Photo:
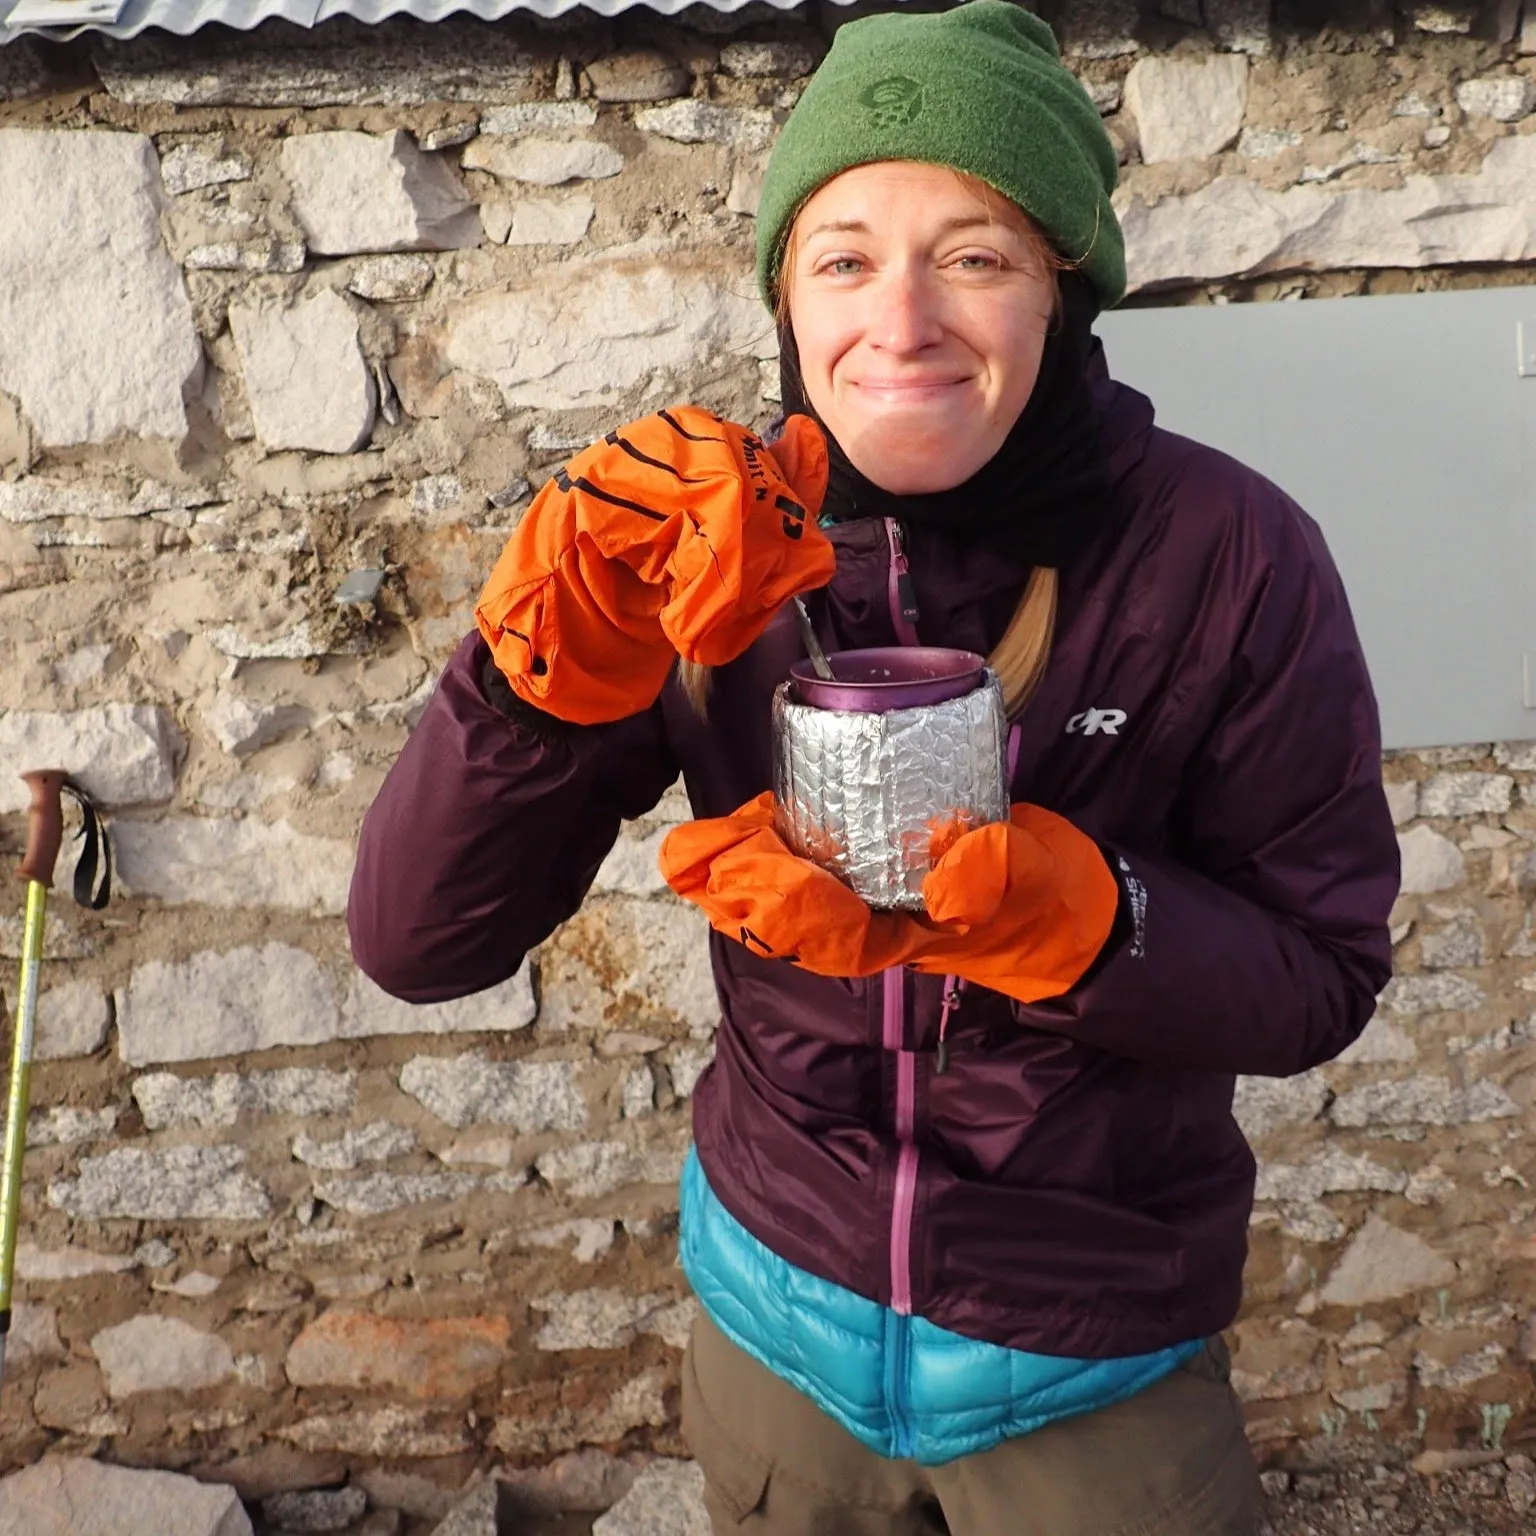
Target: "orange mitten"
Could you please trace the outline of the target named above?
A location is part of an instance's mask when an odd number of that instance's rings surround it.
[[[806,416],[792,416],[771,451],[752,433],[696,407],[678,406],[628,425],[577,455],[540,491],[502,552],[475,608],[478,625],[511,689],[528,703],[570,722],[617,720],[654,702],[676,656],[711,666],[729,662],[749,647],[786,599],[831,580],[835,556],[816,520],[827,483],[827,452],[820,429]]]
[[[1015,804],[1008,822],[987,825],[961,836],[926,877],[922,888],[928,913],[935,926],[913,966],[932,974],[954,974],[1027,1003],[1068,992],[1098,956],[1113,926],[1119,900],[1117,883],[1096,843],[1063,818],[1030,804]]]
[[[730,816],[689,822],[666,837],[659,856],[662,873],[673,890],[702,909],[714,928],[760,955],[787,959],[816,974],[841,977],[864,976],[906,961],[929,939],[924,927],[905,914],[874,911],[833,875],[791,852],[774,829],[774,795],[767,791]]]

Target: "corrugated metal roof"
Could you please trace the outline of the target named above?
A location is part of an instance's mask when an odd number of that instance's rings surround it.
[[[246,31],[274,18],[307,28],[334,17],[347,16],[371,25],[398,14],[433,23],[455,13],[490,21],[521,11],[551,18],[579,8],[606,17],[642,6],[670,16],[695,3],[726,14],[742,9],[750,0],[0,0],[0,45],[29,33],[60,40],[91,32],[123,40],[151,28],[185,36],[213,24]],[[798,9],[806,0],[760,0],[778,10]]]

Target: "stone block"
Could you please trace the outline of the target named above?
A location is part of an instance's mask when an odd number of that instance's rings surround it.
[[[713,1528],[703,1502],[704,1481],[702,1472],[693,1461],[660,1458],[647,1464],[623,1499],[593,1524],[593,1536],[709,1536]]]
[[[52,1306],[36,1303],[15,1302],[12,1308],[11,1324],[6,1343],[6,1367],[12,1371],[20,1371],[36,1365],[65,1358],[65,1350],[58,1334],[56,1309]],[[0,1482],[0,1512],[4,1507],[4,1484]]]
[[[1288,1078],[1239,1077],[1235,1087],[1233,1113],[1245,1136],[1251,1141],[1264,1136],[1279,1125],[1313,1121],[1321,1115],[1329,1096],[1328,1083],[1315,1071]]]
[[[440,1483],[415,1473],[395,1472],[385,1468],[369,1468],[355,1474],[356,1485],[363,1487],[375,1508],[394,1508],[417,1520],[439,1520],[446,1514],[454,1502],[453,1490]]]
[[[1514,779],[1507,775],[1472,772],[1436,774],[1423,785],[1420,793],[1418,815],[1425,816],[1459,817],[1482,814],[1504,814],[1512,807]]]
[[[1500,122],[1511,123],[1528,116],[1536,106],[1536,82],[1522,75],[1481,77],[1463,82],[1456,87],[1455,98],[1459,107],[1470,117],[1490,118]]]
[[[1475,918],[1467,917],[1439,931],[1424,934],[1420,947],[1420,962],[1426,969],[1435,970],[1482,966],[1488,960],[1484,935]]]
[[[185,286],[162,240],[160,173],[152,141],[141,135],[121,132],[0,129],[0,388],[16,397],[41,446],[103,443],[122,434],[181,440],[188,430],[183,398],[198,389],[204,358]]]
[[[108,1000],[99,983],[89,981],[65,982],[42,992],[38,998],[33,1060],[53,1060],[89,1056],[104,1046],[110,1017]]]
[[[269,942],[260,948],[242,947],[222,953],[203,951],[182,962],[149,961],[135,968],[125,989],[118,996],[119,1052],[130,1066],[215,1058],[280,1046],[316,1044],[336,1037],[337,1015],[329,984],[312,956],[291,946]]]
[[[293,211],[312,251],[325,256],[372,252],[458,249],[479,244],[479,228],[473,205],[455,174],[441,158],[422,152],[402,128],[383,134],[329,130],[286,138],[279,163],[293,195]]]
[[[241,152],[226,153],[222,142],[215,138],[183,142],[168,150],[160,159],[160,176],[165,190],[173,195],[181,195],[207,187],[250,180],[254,172],[250,158]]]
[[[504,244],[510,231],[512,219],[511,205],[498,199],[488,199],[479,205],[479,212],[486,238],[493,244]]]
[[[354,972],[341,1010],[340,1038],[353,1038],[397,1034],[508,1033],[526,1028],[536,1018],[537,1006],[532,987],[530,967],[525,962],[510,980],[470,996],[436,1004],[410,1004],[390,996],[360,972]]]
[[[791,41],[736,41],[725,44],[720,53],[720,71],[729,76],[755,79],[798,78],[811,74],[816,64],[816,55],[807,45]]]
[[[608,404],[653,374],[681,378],[726,356],[769,356],[776,348],[772,327],[743,282],[734,288],[702,265],[681,255],[644,265],[600,259],[564,268],[560,284],[540,281],[472,299],[456,307],[449,319],[445,353],[451,366],[495,382],[508,408],[571,409]]]
[[[563,200],[526,199],[510,204],[508,227],[502,242],[512,246],[535,245],[569,245],[579,243],[585,236],[595,214],[595,205],[590,198],[578,196]]]
[[[545,1320],[532,1337],[536,1348],[548,1351],[588,1349],[620,1349],[629,1346],[642,1334],[659,1333],[670,1340],[675,1337],[675,1298],[659,1293],[633,1295],[607,1288],[596,1288],[571,1293],[553,1292],[531,1299],[532,1309],[545,1315]]]
[[[675,1046],[667,1056],[667,1065],[674,1093],[680,1098],[691,1097],[699,1079],[714,1059],[714,1042],[691,1042]]]
[[[518,1411],[496,1418],[490,1437],[492,1447],[503,1454],[521,1459],[549,1456],[585,1445],[616,1443],[635,1429],[662,1427],[671,1421],[666,1403],[667,1375],[662,1369],[650,1368],[606,1395],[591,1399],[587,1393],[579,1394],[577,1407],[542,1384],[517,1394],[510,1392],[504,1395]]]
[[[1476,20],[1477,8],[1475,2],[1442,4],[1429,0],[1429,3],[1412,3],[1403,7],[1415,30],[1432,35],[1444,36],[1469,34]]]
[[[513,1174],[494,1175],[488,1178],[465,1173],[396,1174],[378,1172],[354,1179],[316,1180],[314,1196],[326,1204],[355,1216],[371,1217],[412,1206],[442,1201],[460,1201],[483,1188],[511,1189],[522,1183],[521,1176]]]
[[[1354,1065],[1413,1061],[1417,1055],[1417,1048],[1413,1041],[1401,1027],[1383,1019],[1378,1015],[1371,1020],[1357,1040],[1336,1058],[1341,1064]]]
[[[111,1135],[116,1123],[117,1113],[114,1108],[84,1109],[71,1106],[61,1106],[48,1109],[34,1109],[28,1118],[27,1141],[28,1146],[68,1145],[84,1141],[102,1139]]]
[[[651,1114],[655,1111],[656,1085],[655,1075],[648,1063],[642,1062],[628,1071],[621,1085],[621,1116],[625,1119],[637,1119]]]
[[[486,134],[471,143],[463,155],[463,167],[487,172],[501,180],[551,187],[573,181],[605,179],[617,175],[625,165],[623,154],[610,146],[597,141],[530,137],[517,139]]]
[[[1477,1382],[1496,1375],[1504,1368],[1507,1352],[1503,1345],[1494,1342],[1463,1355],[1451,1362],[1442,1362],[1423,1351],[1415,1351],[1413,1358],[1413,1366],[1421,1387],[1446,1391],[1462,1391]]]
[[[229,818],[171,815],[152,822],[119,820],[113,828],[122,887],[129,892],[175,904],[192,903],[220,907],[271,907],[338,914],[344,910],[356,848],[349,839],[320,837],[298,832],[285,822],[266,823],[255,817]]]
[[[147,1391],[194,1392],[226,1380],[236,1374],[233,1353],[220,1337],[197,1329],[176,1318],[142,1314],[119,1324],[98,1331],[89,1343],[105,1377],[109,1396],[116,1400]]]
[[[514,137],[529,135],[563,136],[594,126],[598,115],[596,106],[588,101],[530,102],[494,107],[482,113],[479,124],[480,132],[487,135]]]
[[[1134,36],[1139,20],[1140,7],[1137,0],[1073,0],[1072,4],[1061,7],[1055,25],[1063,53],[1068,58],[1100,59],[1120,57],[1137,52],[1139,46]]]
[[[1143,160],[1148,164],[1209,158],[1236,142],[1247,107],[1248,63],[1246,56],[1210,56],[1196,63],[1174,58],[1143,58],[1132,67],[1125,84],[1124,104],[1136,119]]]
[[[81,1457],[48,1457],[0,1481],[0,1532],[7,1536],[252,1536],[252,1526],[233,1488],[165,1471],[121,1467]]]
[[[719,1006],[708,956],[707,923],[694,907],[680,902],[617,898],[590,903],[541,950],[541,1028],[548,1030],[621,1028],[651,1033],[663,1025],[681,1025],[696,1037],[709,1035],[719,1021]]]
[[[442,1521],[433,1528],[430,1536],[493,1536],[509,1527],[509,1523],[514,1517],[521,1526],[527,1513],[525,1506],[512,1509],[513,1497],[499,1478],[473,1478],[457,1499]]]
[[[738,164],[733,171],[731,184],[727,193],[726,206],[729,211],[744,216],[755,217],[759,208],[764,177],[766,172],[766,160],[756,160]]]
[[[668,888],[659,868],[660,846],[670,828],[664,826],[641,838],[622,832],[611,851],[600,867],[593,883],[593,891],[600,893],[619,893],[638,896],[658,894]]]
[[[687,94],[691,84],[690,73],[670,56],[653,49],[631,49],[592,60],[585,69],[594,95],[599,102],[623,103],[660,101]]]
[[[358,318],[344,296],[324,290],[287,307],[275,303],[245,302],[230,304],[229,323],[241,364],[245,391],[258,437],[269,450],[297,449],[336,454],[352,453],[366,442],[373,427],[376,402],[375,382],[360,347]]]
[[[422,297],[433,280],[436,271],[432,262],[427,256],[407,254],[370,256],[354,263],[348,283],[349,291],[367,300],[383,302],[396,302],[412,300]]]
[[[1273,0],[1203,0],[1205,23],[1221,48],[1262,57],[1269,52],[1272,38],[1271,23]]]
[[[13,764],[30,763],[65,767],[93,798],[106,807],[164,802],[174,793],[176,764],[182,742],[168,714],[155,705],[114,703],[64,713],[18,710],[0,712],[0,758]],[[25,810],[29,793],[16,773],[0,775],[0,813]]]
[[[1536,55],[1536,6],[1526,3],[1518,43],[1518,52],[1523,56]]]
[[[1148,203],[1132,190],[1117,195],[1116,203],[1126,238],[1130,286],[1132,290],[1173,283],[1194,283],[1280,271],[1524,262],[1536,259],[1536,136],[1518,135],[1497,139],[1475,173],[1406,176],[1402,188],[1331,190],[1309,185],[1271,193],[1244,177],[1222,176],[1197,192]],[[1489,207],[1501,210],[1497,220],[1487,217]]]
[[[1355,1237],[1328,1278],[1320,1297],[1325,1304],[1350,1307],[1372,1304],[1451,1284],[1457,1277],[1456,1267],[1420,1238],[1372,1214]]]
[[[147,34],[122,42],[100,40],[91,59],[106,91],[115,99],[133,105],[284,107],[403,106],[455,102],[494,103],[518,100],[535,82],[536,61],[512,29],[449,15],[432,22],[430,46],[417,33],[388,28],[348,27],[333,39],[320,33],[295,32],[289,44],[278,34],[254,49],[243,32],[231,31],[225,40],[202,34],[192,40]]]
[[[1411,780],[1387,782],[1384,786],[1389,809],[1395,826],[1401,826],[1413,820],[1418,813],[1418,784]]]
[[[222,749],[231,755],[242,758],[277,740],[290,731],[304,727],[311,721],[310,712],[301,706],[289,704],[262,704],[222,689],[216,696],[199,707],[200,717]]]
[[[1381,1007],[1394,1014],[1411,1017],[1429,1013],[1466,1012],[1481,1006],[1486,999],[1480,987],[1466,978],[1453,974],[1398,975],[1389,981],[1380,998]]]
[[[1460,849],[1448,839],[1431,828],[1420,826],[1398,836],[1398,841],[1402,870],[1401,889],[1404,895],[1427,894],[1454,888],[1465,876],[1465,859]]]
[[[1333,1400],[1347,1411],[1361,1415],[1384,1412],[1391,1407],[1396,1391],[1392,1382],[1379,1382],[1361,1388],[1333,1390],[1330,1394]]]
[[[297,1137],[293,1145],[293,1156],[307,1166],[326,1171],[350,1172],[365,1162],[380,1162],[415,1151],[416,1135],[407,1127],[377,1120],[356,1128],[349,1127],[341,1138],[322,1143],[305,1134]]]
[[[725,106],[692,98],[636,112],[635,125],[643,131],[681,143],[714,143],[741,150],[760,151],[769,148],[777,134],[773,113],[764,109]]]
[[[368,1496],[361,1487],[347,1486],[343,1488],[296,1490],[275,1494],[262,1501],[262,1514],[268,1525],[281,1532],[306,1533],[342,1531],[363,1517],[368,1508]]]
[[[637,1147],[615,1141],[560,1145],[541,1155],[535,1165],[541,1178],[562,1187],[569,1196],[580,1198],[601,1196],[630,1185],[646,1183],[672,1185],[679,1179],[686,1151],[663,1146],[650,1148]]]
[[[579,1218],[517,1233],[514,1238],[516,1245],[525,1248],[552,1248],[569,1246],[570,1255],[580,1263],[593,1262],[611,1249],[614,1236],[613,1221],[590,1218]]]
[[[450,1058],[419,1056],[406,1063],[400,1074],[400,1087],[440,1120],[457,1129],[480,1123],[514,1126],[527,1133],[549,1130],[579,1131],[587,1122],[586,1105],[578,1086],[576,1063],[565,1061],[488,1062],[476,1054]]]
[[[13,35],[0,54],[0,102],[18,101],[43,92],[49,85],[50,73],[34,45],[25,37],[18,38]]]
[[[1447,1078],[1417,1077],[1409,1079],[1366,1084],[1340,1094],[1330,1107],[1329,1115],[1334,1124],[1343,1127],[1361,1127],[1377,1125],[1423,1125],[1452,1126],[1518,1117],[1520,1110],[1501,1087],[1489,1081],[1478,1081],[1467,1087],[1455,1086]]]
[[[122,1273],[135,1267],[136,1261],[132,1256],[101,1253],[70,1245],[57,1249],[45,1250],[23,1241],[17,1245],[15,1261],[15,1277],[34,1283],[42,1283],[66,1281],[102,1274]]]
[[[361,1312],[329,1310],[303,1329],[288,1351],[284,1369],[290,1384],[301,1387],[333,1387],[358,1391],[375,1391],[422,1400],[467,1398],[492,1382],[505,1359],[510,1327],[505,1317],[464,1317],[424,1319],[387,1318]]]
[[[168,1073],[148,1073],[134,1080],[132,1091],[147,1128],[154,1130],[180,1126],[227,1127],[235,1124],[243,1112],[310,1118],[321,1115],[349,1113],[355,1104],[356,1074],[308,1068],[288,1068],[242,1075],[222,1072],[208,1079],[184,1078]]]
[[[1294,1202],[1315,1201],[1327,1193],[1372,1191],[1399,1193],[1407,1187],[1407,1175],[1401,1170],[1384,1166],[1365,1156],[1348,1153],[1337,1147],[1329,1146],[1302,1165],[1261,1163],[1257,1173],[1256,1198]]]
[[[119,1147],[99,1157],[81,1158],[76,1178],[58,1180],[48,1185],[47,1204],[77,1218],[99,1220],[117,1218],[170,1221],[200,1219],[245,1222],[265,1219],[271,1206],[263,1187],[241,1169],[246,1156],[240,1148],[179,1146],[155,1151],[134,1147]]]
[[[303,270],[307,250],[301,242],[287,242],[268,237],[251,242],[219,241],[200,244],[189,250],[183,259],[183,265],[189,271],[229,271],[256,274],[292,274]]]
[[[632,1462],[594,1448],[588,1448],[559,1458],[545,1467],[507,1471],[502,1478],[521,1498],[538,1509],[554,1513],[606,1511],[614,1506],[632,1487],[640,1469]]]
[[[437,1422],[425,1412],[393,1406],[378,1410],[309,1417],[280,1427],[275,1434],[302,1450],[386,1459],[451,1456],[468,1449],[471,1441],[461,1419]]]

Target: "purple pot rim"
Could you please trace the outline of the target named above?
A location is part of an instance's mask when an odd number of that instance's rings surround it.
[[[809,659],[799,660],[791,666],[791,693],[797,702],[809,707],[861,713],[880,713],[947,702],[971,692],[984,682],[987,660],[977,653],[946,647],[874,647],[835,653],[828,658],[836,669],[838,662],[858,659],[868,665],[889,666],[908,675],[874,680],[818,678]]]

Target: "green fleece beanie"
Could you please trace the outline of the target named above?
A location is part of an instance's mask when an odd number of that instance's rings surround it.
[[[1044,21],[1009,0],[974,0],[937,14],[884,13],[845,24],[782,130],[766,171],[757,218],[757,273],[760,291],[771,308],[786,235],[802,203],[821,185],[849,167],[884,160],[910,160],[943,165],[971,174],[1012,200],[1037,223],[1058,253],[1079,266],[1108,308],[1125,292],[1124,240],[1109,198],[1117,178],[1117,154],[1085,89],[1062,63],[1054,34]]]

